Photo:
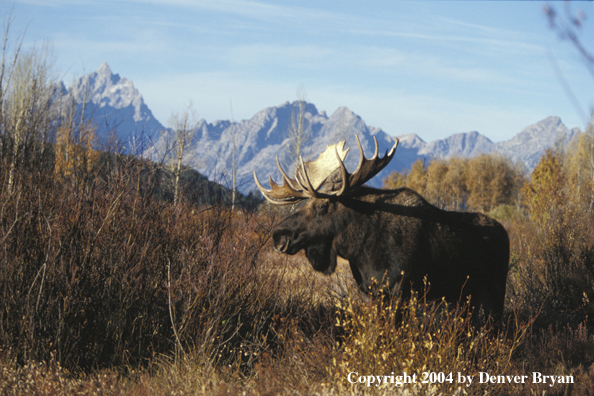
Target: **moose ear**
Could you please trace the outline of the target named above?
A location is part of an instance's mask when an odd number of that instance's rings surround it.
[[[343,185],[343,178],[341,170],[337,169],[331,173],[323,182],[319,191],[325,194],[330,194],[337,191],[340,191]]]

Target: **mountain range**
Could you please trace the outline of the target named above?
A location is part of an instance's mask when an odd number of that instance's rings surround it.
[[[576,128],[570,129],[564,125],[559,117],[550,116],[527,127],[509,140],[495,143],[477,131],[456,134],[427,143],[415,133],[393,136],[379,128],[369,126],[356,114],[345,107],[340,107],[330,117],[323,111],[319,111],[314,104],[306,103],[302,110],[308,135],[301,152],[305,160],[314,158],[328,146],[346,138],[346,147],[352,148],[345,164],[351,172],[360,158],[354,134],[358,134],[367,159],[373,155],[374,147],[373,137],[377,138],[380,155],[384,155],[394,144],[396,137],[400,141],[395,157],[389,165],[368,183],[372,186],[380,187],[384,178],[393,172],[407,170],[417,159],[448,158],[454,156],[471,157],[484,153],[499,153],[524,164],[528,171],[533,169],[546,149],[560,142],[567,142],[580,131]],[[255,114],[251,119],[234,122],[225,120],[209,123],[203,119],[198,122],[197,131],[185,157],[184,164],[194,168],[211,180],[230,187],[234,146],[238,190],[248,192],[256,188],[252,174],[255,170],[262,183],[270,175],[277,183],[282,179],[274,158],[278,155],[285,170],[291,175],[292,161],[288,158],[289,142],[288,132],[291,121],[300,111],[300,102],[286,102],[278,106],[269,107]],[[131,81],[114,74],[105,62],[98,70],[80,78],[69,88],[64,87],[64,95],[71,95],[81,104],[86,97],[87,107],[84,111],[92,114],[98,127],[98,135],[104,138],[113,130],[128,152],[140,153],[160,161],[165,155],[164,127],[154,116]]]

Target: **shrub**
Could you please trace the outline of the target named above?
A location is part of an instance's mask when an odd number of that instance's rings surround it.
[[[573,196],[568,184],[567,171],[563,166],[561,154],[553,151],[547,151],[533,173],[532,178],[523,188],[529,221],[519,222],[514,227],[512,242],[512,267],[510,273],[510,288],[507,294],[517,302],[522,301],[525,309],[543,309],[536,323],[537,327],[545,327],[557,323],[569,323],[574,330],[582,321],[589,319],[588,328],[594,324],[591,320],[594,311],[589,301],[594,294],[594,218],[579,196]]]
[[[466,304],[456,307],[449,306],[443,301],[430,303],[414,296],[408,301],[381,301],[371,304],[352,299],[339,303],[337,324],[347,333],[333,363],[335,381],[345,383],[350,373],[356,372],[360,375],[415,375],[417,385],[408,384],[400,387],[415,390],[414,394],[450,394],[459,393],[463,386],[456,377],[457,373],[478,376],[478,371],[495,372],[499,375],[514,372],[512,357],[530,327],[526,324],[517,326],[508,339],[489,326],[479,329],[473,329]],[[378,387],[392,393],[396,385],[389,383]],[[361,384],[351,385],[347,383],[345,387],[360,390],[366,386]],[[496,392],[498,388],[494,386],[489,388],[489,392]],[[424,379],[430,384],[421,384]],[[485,391],[479,387],[477,393]]]
[[[489,212],[488,215],[493,218],[501,222],[508,223],[518,223],[526,220],[526,215],[525,211],[521,208],[517,206],[506,204],[501,204]]]
[[[19,362],[38,360],[48,361],[53,354],[57,362],[71,370],[146,364],[161,354],[181,356],[191,352],[205,361],[217,365],[235,364],[249,370],[259,353],[279,348],[274,318],[299,315],[302,328],[313,325],[309,322],[317,320],[313,298],[302,294],[279,299],[284,274],[258,266],[257,256],[268,238],[271,225],[266,219],[233,213],[223,206],[197,207],[182,203],[175,206],[154,197],[150,188],[136,184],[145,170],[132,162],[121,168],[106,182],[83,185],[64,182],[47,174],[21,172],[19,185],[10,193],[3,191],[0,215],[0,296],[0,340],[4,346],[11,349]]]

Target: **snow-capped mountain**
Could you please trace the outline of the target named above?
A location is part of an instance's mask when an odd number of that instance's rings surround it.
[[[199,127],[199,133],[188,157],[186,164],[195,168],[210,179],[229,185],[232,166],[233,140],[235,138],[237,179],[241,191],[246,192],[255,189],[252,172],[256,171],[260,181],[267,185],[266,180],[269,175],[278,183],[282,180],[276,164],[276,155],[287,173],[291,175],[294,169],[286,155],[289,150],[288,132],[290,120],[299,110],[299,102],[287,102],[277,107],[271,107],[257,113],[252,119],[235,123],[220,121],[210,124],[202,120]],[[523,163],[527,170],[532,170],[546,149],[554,146],[560,141],[567,143],[578,131],[577,127],[570,130],[564,126],[559,117],[549,117],[523,130],[511,140],[495,143],[476,131],[456,134],[444,139],[427,143],[414,133],[397,136],[400,142],[395,157],[389,165],[367,184],[376,187],[381,187],[383,179],[393,172],[407,170],[418,159],[429,160],[433,158],[470,157],[485,153],[500,153]],[[358,135],[367,158],[372,157],[374,150],[373,137],[377,139],[381,157],[394,145],[395,138],[378,128],[367,126],[361,118],[345,107],[341,107],[328,117],[325,112],[319,112],[314,105],[307,103],[305,116],[310,129],[310,137],[303,146],[303,158],[313,160],[330,144],[346,139],[346,144],[351,150],[345,162],[349,171],[353,171],[359,159],[358,147],[354,136]]]
[[[139,140],[148,141],[156,138],[159,132],[164,129],[163,125],[156,119],[131,81],[114,74],[107,63],[103,63],[96,71],[80,78],[65,90],[65,98],[73,97],[78,104],[86,103],[84,111],[86,117],[92,117],[98,129],[99,137],[105,139],[114,131],[125,151],[137,153],[140,149],[134,146]]]
[[[288,132],[291,118],[299,114],[299,102],[287,102],[277,107],[270,107],[259,112],[251,119],[233,123],[226,121],[218,121],[211,123],[201,120],[198,127],[198,133],[193,144],[188,153],[186,164],[196,169],[211,180],[230,186],[234,143],[238,187],[243,193],[256,188],[252,175],[255,170],[262,183],[270,176],[279,183],[282,178],[276,164],[276,156],[288,174],[294,173],[293,163],[287,154],[289,150],[289,140]],[[372,157],[374,150],[373,136],[377,139],[380,152],[382,156],[393,146],[395,139],[380,129],[367,126],[361,118],[345,107],[341,107],[328,117],[325,112],[319,112],[313,104],[308,103],[305,107],[306,127],[308,138],[302,148],[303,160],[313,160],[329,145],[346,138],[346,146],[351,148],[351,152],[344,163],[350,171],[354,170],[360,157],[355,138],[355,133],[359,136],[362,146],[367,157]],[[400,160],[397,156],[387,168],[374,178],[372,185],[381,186],[382,180],[392,171],[405,169],[409,164]],[[154,146],[151,155],[157,159],[164,153],[165,145],[162,139]]]
[[[287,103],[267,108],[254,115],[251,119],[238,122],[200,120],[197,133],[183,163],[196,169],[211,180],[231,187],[233,152],[235,146],[235,164],[239,191],[246,192],[256,189],[252,174],[255,170],[261,182],[266,186],[268,175],[280,183],[281,177],[276,164],[276,155],[288,175],[294,173],[294,163],[289,154],[289,128],[292,120],[300,111],[298,102]],[[560,142],[567,142],[578,133],[578,128],[568,129],[558,117],[549,117],[526,128],[508,141],[495,143],[476,131],[455,134],[446,138],[427,143],[414,133],[397,136],[400,141],[395,157],[385,169],[368,183],[372,186],[380,187],[383,179],[392,172],[410,169],[413,162],[419,159],[444,158],[455,156],[470,157],[485,153],[498,152],[524,164],[528,170],[532,170],[546,149]],[[105,138],[111,130],[115,130],[120,141],[127,145],[127,152],[134,152],[135,139],[142,137],[151,142],[144,154],[160,161],[165,153],[164,134],[158,134],[166,129],[154,117],[131,82],[113,73],[105,62],[98,70],[78,80],[66,93],[81,103],[86,96],[87,109],[94,117],[100,132]],[[356,114],[345,107],[338,108],[330,117],[311,103],[305,103],[304,113],[309,137],[302,146],[302,155],[305,160],[313,160],[330,144],[346,139],[346,146],[351,149],[346,159],[346,167],[353,172],[360,157],[355,138],[356,133],[360,138],[366,157],[370,158],[374,151],[373,137],[377,138],[380,155],[384,155],[394,144],[395,138],[381,129],[369,126]]]

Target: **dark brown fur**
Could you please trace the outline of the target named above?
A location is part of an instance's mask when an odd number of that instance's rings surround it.
[[[330,274],[335,271],[338,255],[348,260],[355,280],[364,293],[375,293],[373,281],[388,280],[391,292],[402,292],[403,297],[409,297],[412,290],[423,291],[423,279],[426,275],[430,284],[427,297],[434,300],[445,296],[446,301],[457,303],[471,296],[472,305],[476,308],[482,307],[487,315],[499,322],[502,318],[509,258],[509,242],[507,232],[498,222],[483,214],[443,211],[430,204],[418,194],[410,189],[382,190],[363,187],[347,197],[318,199],[310,198],[305,206],[279,224],[273,234],[274,246],[277,251],[293,255],[303,248],[307,257],[315,270]]]

